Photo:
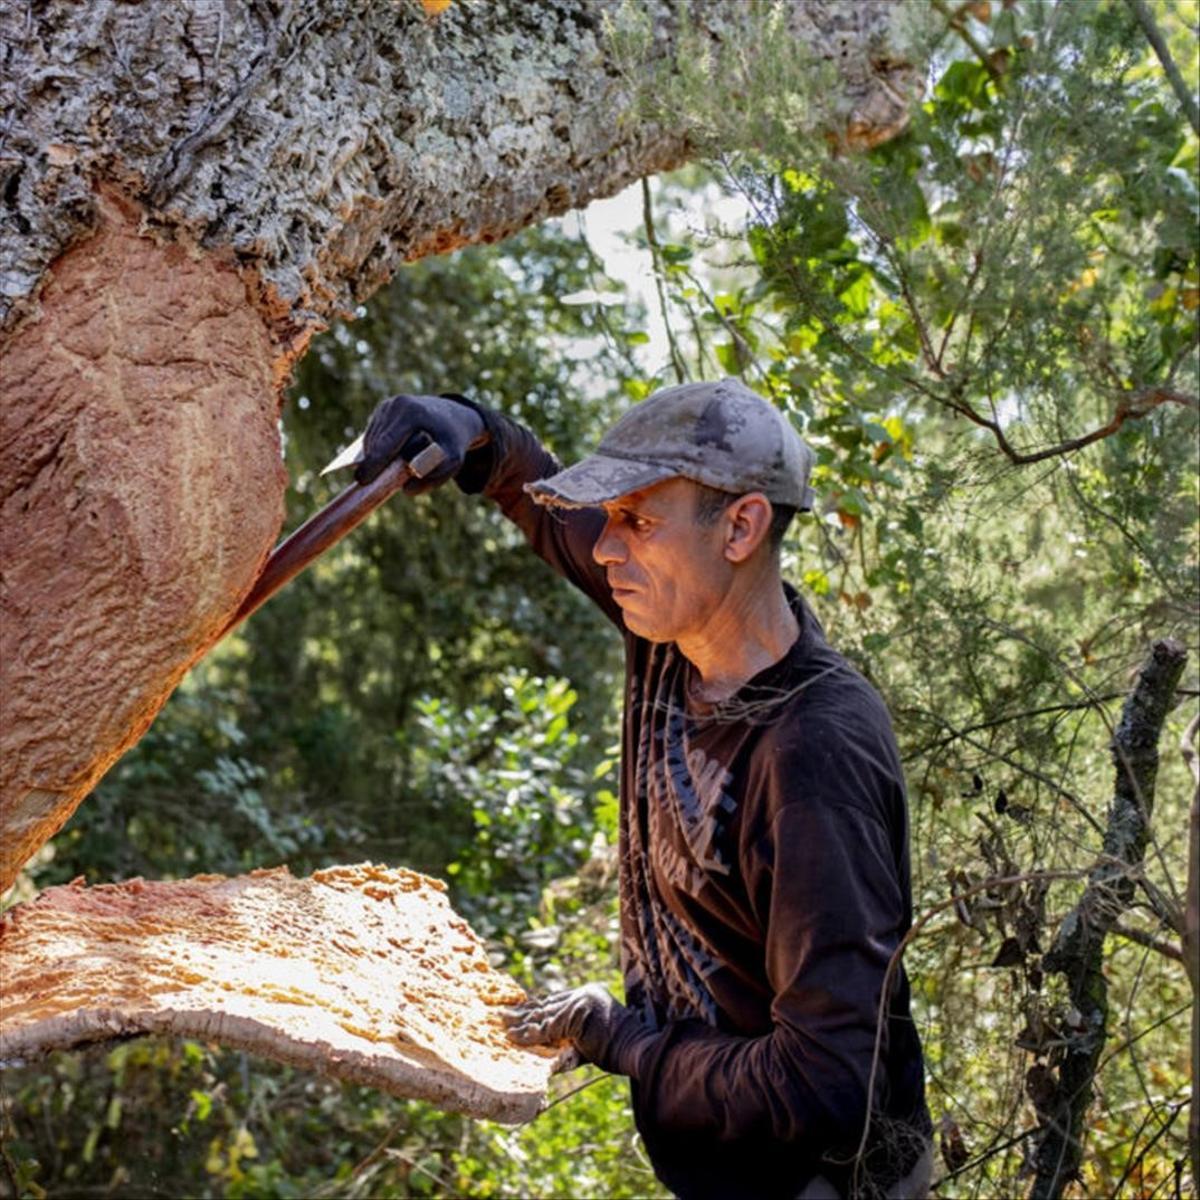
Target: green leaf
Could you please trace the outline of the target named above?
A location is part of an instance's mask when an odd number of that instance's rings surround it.
[[[860,319],[869,314],[872,291],[872,281],[870,273],[863,270],[846,289],[841,292],[839,297],[843,304],[845,310],[853,319]]]
[[[935,98],[969,109],[983,109],[989,104],[988,87],[989,76],[986,68],[980,63],[961,60],[952,63],[943,74],[934,91]]]
[[[804,573],[802,581],[804,586],[815,595],[821,597],[829,594],[831,586],[828,576],[822,569],[810,569]]]
[[[210,1094],[197,1090],[192,1090],[189,1094],[196,1110],[196,1118],[201,1122],[206,1121],[211,1113],[213,1105],[213,1099]]]
[[[737,347],[733,342],[717,344],[714,348],[714,352],[723,369],[731,375],[737,375],[743,369]]]

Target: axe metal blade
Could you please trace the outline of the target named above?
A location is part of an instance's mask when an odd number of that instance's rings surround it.
[[[355,465],[363,460],[363,447],[364,435],[360,434],[329,463],[319,472],[323,476],[339,469],[349,466]]]

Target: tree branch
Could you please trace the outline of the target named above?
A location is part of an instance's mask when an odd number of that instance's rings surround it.
[[[997,68],[991,56],[970,31],[964,18],[965,13],[970,5],[964,4],[956,11],[952,11],[944,0],[932,0],[932,7],[945,17],[950,28],[954,30],[977,57],[993,80],[999,79],[1001,73]]]
[[[1119,399],[1112,418],[1105,424],[1084,435],[1032,452],[1024,452],[1017,449],[1010,443],[1001,425],[997,420],[983,416],[969,403],[960,399],[942,397],[942,403],[974,423],[991,431],[1002,451],[1014,465],[1027,465],[1072,453],[1118,432],[1128,420],[1141,418],[1157,407],[1169,403],[1191,408],[1200,408],[1200,401],[1182,392],[1159,386],[1155,386],[1124,394]]]
[[[952,731],[953,737],[949,740],[962,740],[996,760],[1002,762],[1015,771],[1044,785],[1054,794],[1066,800],[1100,835],[1104,834],[1101,825],[1079,798],[1056,782],[1049,776],[1015,759],[1009,755],[973,738],[968,732],[957,730],[945,720],[933,714],[928,714],[934,719],[939,721],[947,729]],[[1104,712],[1096,704],[1097,711]]]
[[[1006,714],[969,726],[926,744],[904,755],[902,761],[907,763],[928,753],[942,749],[969,734],[997,727],[1011,722],[1048,714],[1082,710],[1097,707],[1100,703],[1121,698],[1125,692],[1116,692],[1090,697],[1085,700],[1051,705],[1025,711]]]
[[[1200,711],[1191,720],[1180,740],[1180,750],[1185,762],[1193,776],[1198,786],[1200,786],[1200,756],[1195,745],[1200,727]]]
[[[1149,41],[1185,113],[1195,132],[1200,136],[1200,107],[1189,89],[1145,0],[1127,0],[1128,5]]]
[[[1036,1152],[1036,1175],[1031,1193],[1032,1200],[1057,1200],[1069,1182],[1076,1178],[1081,1164],[1085,1114],[1092,1097],[1096,1070],[1105,1042],[1108,1011],[1107,985],[1102,968],[1104,942],[1120,915],[1131,903],[1148,840],[1158,763],[1158,740],[1187,657],[1184,646],[1166,638],[1154,644],[1125,705],[1111,744],[1116,776],[1102,856],[1091,872],[1081,900],[1063,919],[1051,948],[1043,960],[1044,969],[1066,977],[1072,1004],[1081,1016],[1059,1059],[1053,1093],[1045,1105],[1045,1127]]]
[[[928,909],[912,924],[889,959],[882,986],[878,1005],[872,1066],[868,1082],[866,1114],[859,1144],[852,1159],[846,1160],[855,1164],[856,1171],[861,1165],[869,1137],[872,1121],[873,1100],[882,1053],[889,1001],[897,972],[907,949],[927,924],[940,914],[955,910],[962,901],[974,895],[1004,887],[1018,886],[1028,882],[1049,882],[1081,878],[1084,872],[1077,870],[1044,870],[989,877],[959,891]]]
[[[661,252],[654,225],[650,188],[648,179],[643,176],[641,184],[643,207],[643,224],[654,267],[656,289],[673,367],[679,384],[688,383],[688,373],[674,335],[670,320],[664,285],[664,270]]]
[[[1166,941],[1142,930],[1125,925],[1118,921],[1112,928],[1112,932],[1117,936],[1154,950],[1159,953],[1178,962],[1182,963],[1184,959],[1183,950],[1178,944]]]

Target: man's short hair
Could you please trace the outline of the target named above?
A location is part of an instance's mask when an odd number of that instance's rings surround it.
[[[701,526],[711,528],[725,510],[739,496],[693,481],[696,491],[694,519]],[[787,530],[798,510],[794,507],[771,502],[772,513],[768,536],[770,549],[776,554],[780,549]]]

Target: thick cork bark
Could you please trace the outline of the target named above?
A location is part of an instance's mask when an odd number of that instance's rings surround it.
[[[479,938],[450,907],[442,883],[411,872],[363,864],[316,872],[310,879],[296,880],[283,868],[240,877],[202,876],[184,881],[52,888],[0,917],[0,961],[5,975],[0,1000],[0,1060],[22,1059],[91,1042],[151,1033],[211,1041],[473,1116],[513,1123],[531,1120],[540,1109],[557,1050],[518,1048],[507,1039],[499,1009],[525,998],[521,987],[491,967]]]
[[[305,0],[183,0],[170,4],[91,0],[85,5],[0,5],[0,343],[4,397],[0,458],[4,567],[0,598],[3,629],[4,767],[0,785],[0,892],[147,726],[189,666],[205,652],[251,586],[281,526],[283,485],[276,422],[283,380],[315,329],[368,297],[404,261],[472,242],[491,241],[686,160],[685,134],[647,124],[635,111],[604,30],[617,0],[522,0],[456,3],[432,20],[416,0],[347,5]],[[891,44],[909,5],[812,0],[786,7],[791,34],[842,80],[823,97],[842,143],[870,145],[903,128],[919,74]],[[714,41],[734,36],[755,6],[711,0],[690,10]],[[669,59],[678,9],[673,0],[641,0],[654,29],[652,56]]]

